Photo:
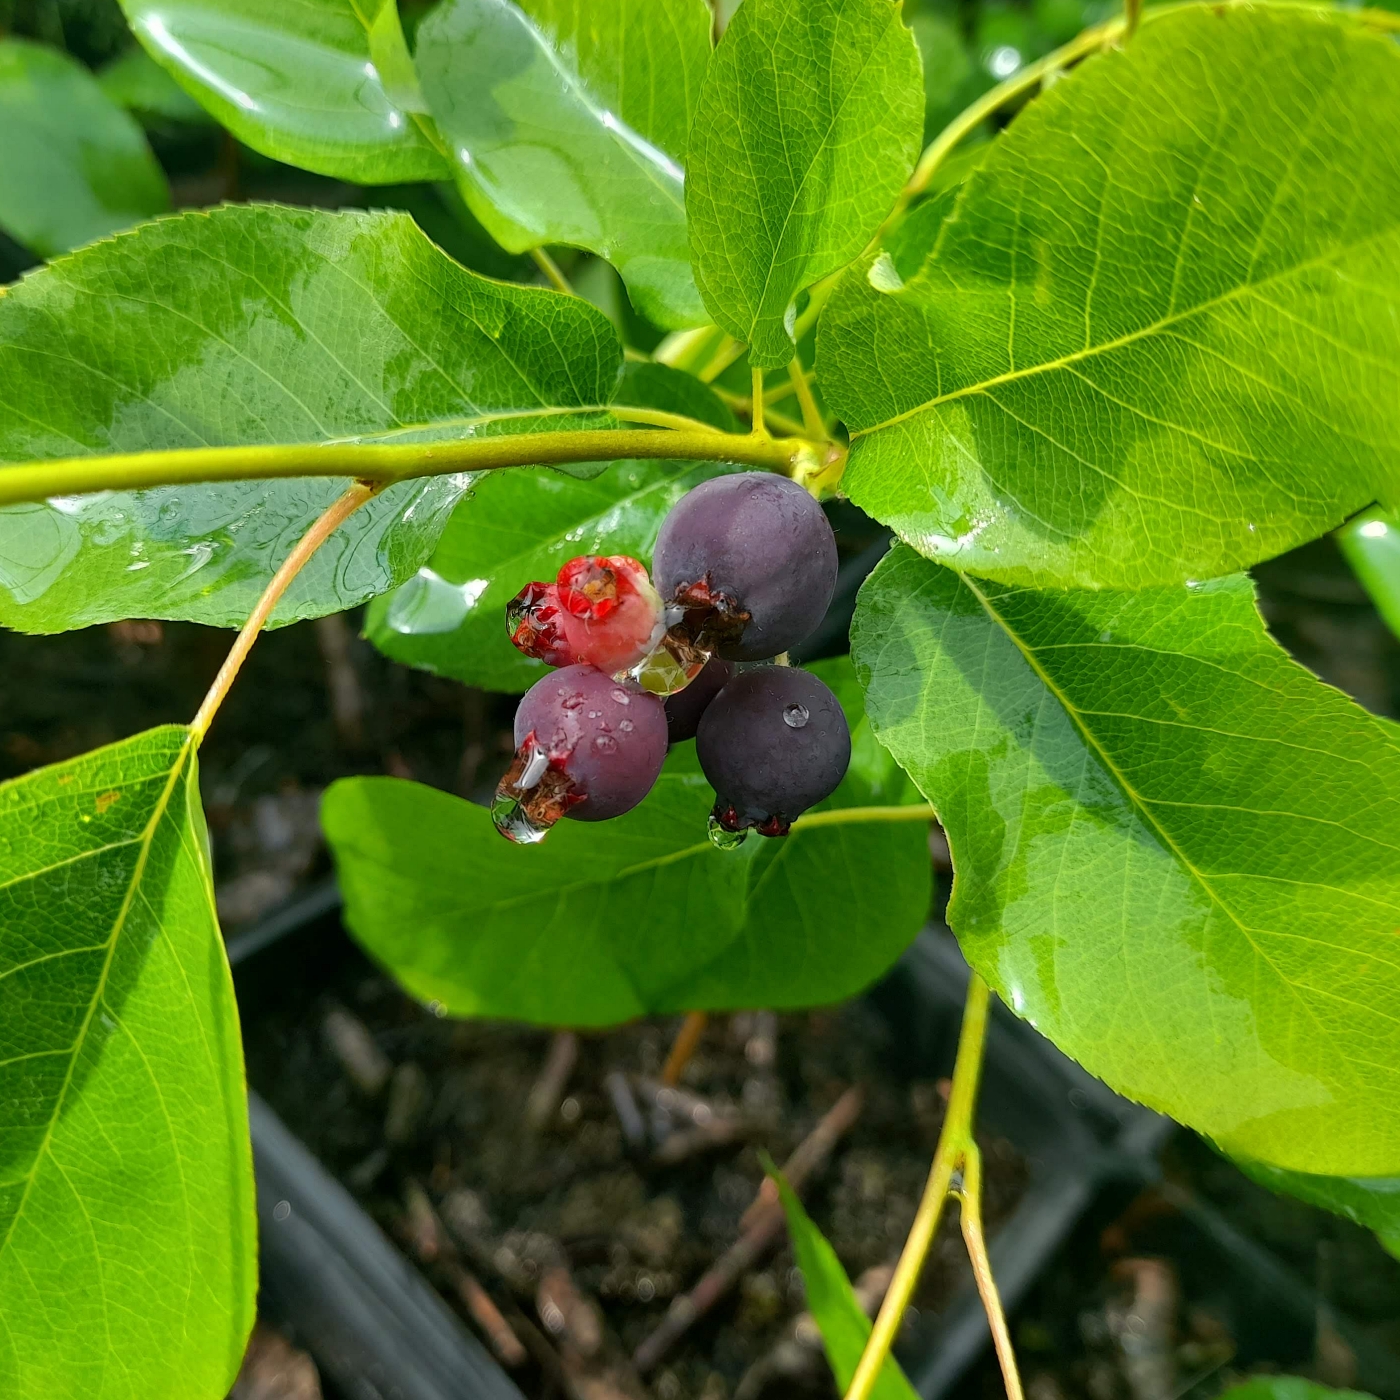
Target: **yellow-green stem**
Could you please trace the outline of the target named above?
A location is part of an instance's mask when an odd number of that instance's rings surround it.
[[[815,453],[826,449],[796,438],[775,439],[698,427],[672,430],[618,429],[509,434],[436,443],[398,444],[311,444],[183,449],[41,461],[5,467],[0,473],[0,506],[100,491],[120,491],[221,481],[310,477],[350,477],[382,488],[410,478],[527,466],[647,458],[722,461],[790,473]]]
[[[531,257],[553,287],[566,295],[576,295],[572,286],[553,258],[542,248],[531,249]]]
[[[800,404],[804,425],[807,435],[817,440],[824,440],[827,436],[826,427],[816,403],[806,374],[798,357],[794,356],[789,365],[789,376],[791,384]]]
[[[376,494],[377,487],[358,481],[344,493],[311,525],[273,576],[237,637],[190,726],[195,745],[201,742],[260,633],[286,590],[315,552],[346,519]]]
[[[751,402],[753,406],[752,421],[753,434],[766,439],[769,435],[764,408],[764,373],[761,368],[755,367],[751,371]]]
[[[980,1150],[974,1140],[965,1147],[961,1186],[958,1190],[962,1231],[979,1295],[991,1330],[1008,1400],[1023,1400],[1023,1392],[1017,1363],[999,1294],[991,1268],[984,1235],[982,1213],[982,1166]]]
[[[933,808],[925,804],[896,805],[835,808],[803,815],[792,823],[792,831],[803,831],[821,827],[865,823],[933,822],[936,818]]]
[[[912,1227],[845,1400],[867,1400],[892,1347],[921,1272],[957,1168],[965,1163],[969,1145],[973,1144],[973,1121],[988,1023],[989,989],[974,972],[970,977],[948,1105],[928,1181]]]

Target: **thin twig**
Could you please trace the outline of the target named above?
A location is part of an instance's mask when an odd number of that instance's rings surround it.
[[[682,1073],[699,1044],[708,1023],[708,1014],[702,1010],[687,1013],[673,1043],[662,1072],[662,1083],[669,1086],[678,1084]]]
[[[981,1153],[975,1142],[969,1142],[964,1149],[962,1184],[959,1190],[961,1225],[978,1292],[988,1320],[1008,1399],[1023,1400],[1023,1392],[1016,1359],[999,1294],[991,1268],[986,1246],[982,1216],[982,1164]]]
[[[191,724],[190,729],[196,746],[201,742],[261,631],[288,587],[317,550],[351,514],[375,495],[377,487],[357,481],[313,523],[272,578],[240,632]]]
[[[739,1239],[718,1259],[689,1293],[676,1299],[657,1328],[638,1346],[633,1359],[639,1373],[650,1371],[690,1327],[728,1293],[780,1235],[786,1223],[781,1205],[773,1198],[755,1212],[751,1209]],[[782,1168],[794,1190],[826,1160],[838,1140],[856,1121],[864,1105],[864,1089],[859,1085],[845,1091]]]
[[[571,1031],[559,1031],[552,1038],[544,1065],[528,1096],[526,1106],[526,1122],[534,1131],[539,1131],[549,1124],[559,1106],[564,1090],[577,1062],[579,1051],[578,1035]]]
[[[844,1400],[868,1400],[900,1327],[921,1272],[949,1191],[955,1169],[966,1162],[967,1150],[972,1143],[972,1126],[985,1043],[989,1008],[989,989],[975,972],[970,977],[947,1111],[945,1116],[928,1181],[892,1281]]]

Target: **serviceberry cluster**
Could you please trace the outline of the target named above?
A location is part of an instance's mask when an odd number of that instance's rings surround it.
[[[710,825],[716,844],[734,845],[752,829],[766,836],[785,836],[796,816],[831,793],[845,774],[850,755],[849,729],[836,696],[811,673],[783,665],[752,665],[794,647],[820,624],[834,592],[837,568],[836,542],[824,513],[806,489],[784,477],[754,472],[712,478],[685,495],[662,522],[651,573],[629,556],[582,556],[563,565],[553,583],[528,583],[506,609],[507,630],[515,647],[557,669],[524,695],[514,721],[515,756],[497,791],[492,811],[497,828],[514,842],[538,842],[558,819],[601,820],[620,815],[641,802],[656,781],[670,745],[695,737],[700,765],[718,795]]]

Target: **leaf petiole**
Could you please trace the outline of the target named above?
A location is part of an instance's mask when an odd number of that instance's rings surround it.
[[[920,1274],[952,1185],[954,1172],[961,1169],[963,1178],[958,1191],[966,1189],[969,1155],[977,1150],[973,1138],[973,1122],[985,1046],[989,1008],[989,987],[975,972],[969,981],[947,1109],[926,1187],[892,1280],[844,1400],[868,1400],[896,1337]]]

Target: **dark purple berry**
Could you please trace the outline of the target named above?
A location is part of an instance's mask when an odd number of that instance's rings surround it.
[[[787,650],[808,636],[822,621],[834,591],[838,563],[834,535],[822,509],[803,487],[782,476],[753,472],[714,478],[689,491],[665,517],[653,555],[652,580],[664,601],[687,610],[677,628],[726,659],[741,661],[767,658]]]
[[[701,717],[710,703],[734,674],[734,664],[714,656],[685,688],[670,695],[664,702],[670,744],[675,744],[694,737]]]
[[[744,671],[732,679],[706,709],[698,726],[696,741],[700,765],[718,795],[713,818],[724,831],[735,832],[754,827],[765,835],[782,835],[802,812],[831,794],[846,774],[852,746],[846,717],[835,694],[811,673],[796,668],[767,666]]]
[[[522,697],[514,721],[515,758],[498,788],[492,815],[503,835],[520,842],[538,841],[561,816],[591,821],[617,817],[637,805],[648,794],[661,770],[667,750],[666,716],[660,698],[620,683],[591,665],[570,665],[542,678]]]

